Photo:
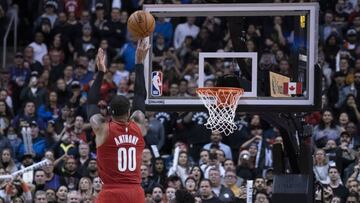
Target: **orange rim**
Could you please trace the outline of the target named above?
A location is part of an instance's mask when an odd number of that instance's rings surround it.
[[[228,97],[225,95],[230,95],[230,97],[234,97],[237,95],[243,95],[244,91],[245,90],[241,88],[227,87],[204,87],[202,88],[197,88],[196,92],[201,95],[208,96],[212,96],[216,95],[218,98],[223,104],[226,103],[226,106],[231,104],[230,100],[225,99]],[[218,103],[219,105],[219,100]]]
[[[228,87],[205,87],[201,88],[197,88],[196,92],[200,94],[204,94],[203,93],[208,91],[216,93],[215,92],[221,91],[225,92],[229,94],[234,93],[240,93],[242,95],[244,93],[244,89],[240,88]]]

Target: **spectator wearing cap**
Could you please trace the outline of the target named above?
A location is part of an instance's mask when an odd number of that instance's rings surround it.
[[[40,161],[44,155],[45,151],[47,148],[47,144],[45,139],[41,136],[38,125],[36,121],[32,121],[30,124],[31,132],[32,143],[32,147],[34,155],[34,159],[37,161]],[[25,150],[25,144],[23,143],[19,146],[18,153],[18,157],[20,158],[26,153]]]
[[[93,23],[95,29],[95,33],[96,31],[98,35],[99,33],[100,35],[100,31],[104,28],[105,24],[107,21],[105,14],[105,10],[104,5],[102,2],[97,2],[95,6],[95,19]]]
[[[30,166],[33,164],[34,164],[33,154],[26,153],[20,157],[22,158],[17,160],[21,161],[20,162],[19,168],[20,170]],[[23,180],[27,183],[30,184],[34,183],[33,182],[34,175],[34,171],[33,169],[26,172],[25,172],[21,175]]]
[[[342,172],[343,167],[344,167],[355,160],[356,156],[356,154],[355,150],[350,147],[350,143],[351,143],[352,139],[351,135],[348,132],[344,131],[340,134],[340,142],[339,149],[340,149],[342,153],[341,154],[342,160],[347,163],[344,163],[344,166],[338,166],[338,167]]]
[[[94,73],[88,70],[88,60],[87,56],[80,56],[80,58],[85,58],[83,59],[87,61],[87,63],[83,64],[77,64],[75,69],[74,72],[74,80],[79,81],[81,86],[88,84],[93,78]]]
[[[10,81],[11,81],[15,84],[15,88],[14,90],[20,89],[22,87],[28,82],[30,78],[30,74],[31,70],[29,68],[25,68],[24,63],[24,57],[22,53],[20,52],[15,53],[14,64],[9,66],[10,74]]]
[[[36,31],[35,33],[34,42],[30,43],[29,46],[33,48],[34,52],[34,58],[35,60],[40,62],[41,63],[44,61],[42,60],[44,56],[45,55],[49,52],[48,51],[46,44],[44,43],[45,37],[44,39],[44,34],[40,31]]]
[[[111,16],[110,20],[105,23],[103,27],[100,31],[100,36],[107,39],[111,48],[116,49],[117,49],[121,48],[124,44],[126,37],[126,24],[120,22],[121,13],[119,8],[113,8],[111,12]]]
[[[221,142],[222,138],[222,137],[221,133],[217,132],[218,131],[213,131],[210,137],[211,141],[212,142],[207,144],[202,148],[209,150],[211,145],[219,145],[220,149],[225,153],[225,157],[228,159],[232,159],[232,154],[231,150],[229,146]]]
[[[36,24],[40,24],[41,18],[47,18],[49,19],[51,23],[51,27],[54,27],[54,24],[58,16],[57,16],[56,12],[58,8],[58,4],[57,1],[53,0],[47,0],[45,4],[44,13],[40,16],[39,17]]]
[[[79,82],[77,81],[73,81],[71,84],[71,97],[69,99],[69,103],[74,106],[78,106],[81,105],[80,100],[82,95],[81,86]]]
[[[28,86],[21,90],[20,99],[22,102],[23,103],[27,101],[34,101],[37,108],[42,105],[46,103],[47,91],[45,88],[41,87],[39,87],[38,78],[39,76],[37,72],[33,72],[32,71],[31,76]]]
[[[25,104],[23,112],[18,114],[13,120],[12,124],[11,124],[17,132],[19,132],[21,127],[27,126],[28,125],[33,121],[35,121],[39,127],[40,130],[45,130],[46,126],[46,124],[41,118],[37,117],[36,113],[36,109],[35,102],[33,101],[26,101]]]
[[[352,28],[351,28],[347,30],[346,35],[345,41],[344,44],[344,48],[348,51],[349,51],[353,58],[354,57],[360,53],[359,45],[358,40],[358,34],[356,29]]]
[[[84,24],[82,28],[82,36],[78,39],[76,40],[75,45],[75,58],[79,55],[83,55],[87,53],[91,49],[97,50],[99,43],[97,39],[93,36],[93,32],[92,28],[90,24]]]
[[[31,71],[36,71],[40,74],[42,74],[43,70],[43,68],[40,62],[34,59],[34,51],[33,47],[27,46],[24,50],[24,58],[25,62],[27,62]]]

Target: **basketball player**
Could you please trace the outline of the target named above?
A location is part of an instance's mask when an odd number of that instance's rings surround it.
[[[144,78],[144,69],[143,62],[150,45],[145,41],[139,40],[136,52],[135,63],[135,70],[136,74],[133,107],[133,115],[137,115],[136,121],[129,119],[130,113],[130,102],[125,96],[117,95],[113,97],[109,104],[108,109],[112,119],[108,122],[100,113],[97,104],[100,97],[100,87],[106,70],[105,54],[101,47],[98,51],[96,60],[98,71],[96,78],[90,89],[88,99],[88,115],[91,126],[96,136],[97,160],[99,175],[103,183],[103,187],[98,196],[96,202],[101,203],[108,203],[129,202],[140,203],[144,202],[144,192],[141,186],[141,177],[140,170],[142,153],[145,144],[141,130],[143,126],[145,107],[145,101],[146,94]]]

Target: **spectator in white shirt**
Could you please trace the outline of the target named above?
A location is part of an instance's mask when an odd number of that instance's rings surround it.
[[[222,137],[221,133],[217,132],[218,131],[213,131],[210,138],[211,138],[211,142],[203,146],[205,147],[202,148],[209,150],[210,150],[211,145],[218,145],[219,147],[225,154],[226,159],[231,159],[232,161],[232,155],[231,150],[229,146],[221,142],[222,138]]]
[[[197,36],[199,32],[199,27],[194,24],[194,23],[196,19],[195,17],[188,17],[187,20],[187,22],[177,25],[174,35],[174,46],[176,49],[180,48],[186,37],[187,36],[191,36],[195,39]]]
[[[44,36],[42,32],[38,31],[35,34],[35,38],[34,42],[32,42],[29,46],[33,48],[34,52],[34,59],[37,61],[42,62],[43,56],[47,54],[48,52],[47,46],[45,45],[44,40]]]

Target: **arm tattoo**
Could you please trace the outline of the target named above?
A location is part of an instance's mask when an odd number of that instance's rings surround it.
[[[97,114],[93,115],[90,119],[90,121],[91,127],[96,128],[98,128],[101,124],[105,123],[105,118],[100,114]]]

